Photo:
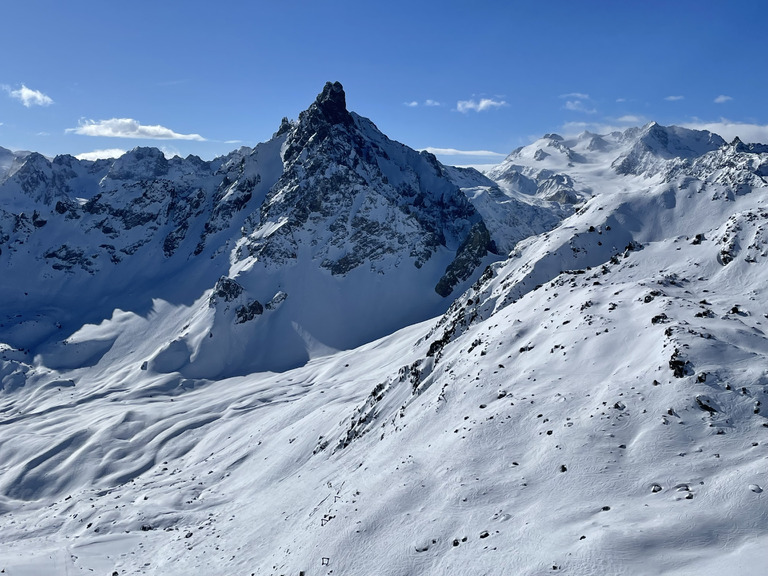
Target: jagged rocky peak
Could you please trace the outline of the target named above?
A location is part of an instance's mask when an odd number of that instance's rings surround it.
[[[2,179],[9,170],[13,163],[16,157],[12,151],[2,147],[0,147],[0,179]]]
[[[604,152],[610,149],[610,145],[603,136],[586,131],[578,138],[589,141],[586,148],[589,151],[600,152]]]
[[[323,121],[332,125],[348,125],[353,122],[352,118],[346,107],[346,97],[342,84],[338,82],[327,82],[322,91],[317,97],[314,103],[304,112],[300,116],[300,122],[319,121]]]
[[[642,128],[638,142],[648,150],[658,155],[669,157],[675,156],[685,158],[695,157],[717,149],[724,145],[725,141],[718,135],[705,130],[696,130],[675,126],[663,126],[654,121]]]
[[[747,143],[743,142],[739,136],[735,136],[729,145],[738,153],[749,153],[762,154],[768,152],[768,145],[753,142]]]
[[[280,126],[277,131],[273,134],[272,139],[277,138],[285,134],[291,130],[295,127],[295,123],[288,118],[283,116]]]
[[[471,229],[481,218],[435,157],[427,152],[419,153],[387,138],[372,122],[347,110],[345,93],[341,84],[328,82],[315,100],[293,125],[285,119],[277,133],[286,135],[282,174],[266,195],[253,228],[242,242],[238,254],[239,259],[254,257],[265,265],[282,265],[297,260],[302,229],[313,235],[312,256],[334,275],[342,275],[366,263],[381,271],[398,262],[411,261],[418,270],[436,254],[441,246],[454,253],[465,244]],[[465,266],[451,277],[465,280],[473,270]],[[464,260],[480,265],[466,254]]]
[[[39,153],[34,152],[25,157],[19,169],[12,173],[12,179],[16,181],[24,195],[36,202],[41,202],[45,204],[49,204],[58,196],[63,193],[51,185],[53,174],[51,163],[48,159]]]
[[[59,168],[72,170],[74,168],[79,165],[80,161],[72,155],[66,154],[55,156],[52,162],[52,166]]]
[[[158,178],[166,175],[168,171],[168,161],[161,150],[153,147],[137,147],[127,153],[116,159],[107,177],[114,180],[145,179]]]
[[[693,160],[720,148],[727,143],[718,135],[705,130],[696,130],[675,126],[663,126],[654,121],[640,128],[630,128],[623,133],[621,140],[628,143],[630,147],[625,153],[614,161],[612,166],[620,175],[644,175],[649,176],[667,171],[670,166]]]
[[[748,152],[749,150],[748,145],[747,147],[737,135],[729,145],[734,148],[736,152]]]
[[[293,129],[293,133],[289,135],[284,160],[288,162],[292,161],[301,150],[312,139],[319,141],[326,139],[339,129],[351,129],[354,125],[353,117],[346,108],[346,99],[343,87],[339,82],[327,82],[322,91],[308,109],[300,113],[298,121],[294,125],[285,118],[275,136],[279,136],[288,132]]]
[[[322,91],[317,98],[315,103],[318,109],[322,111],[323,113],[331,123],[345,123],[352,120],[346,108],[346,96],[342,85],[338,82],[327,82]]]
[[[44,156],[36,152],[32,152],[25,158],[23,166],[23,170],[46,170],[50,168],[51,162]]]

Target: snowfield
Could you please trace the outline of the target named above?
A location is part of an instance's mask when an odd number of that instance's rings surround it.
[[[50,217],[16,244],[9,228],[0,260],[14,275],[4,275],[0,357],[0,567],[7,575],[80,574],[380,574],[538,575],[543,574],[763,574],[767,558],[768,437],[768,268],[768,148],[683,129],[652,124],[625,132],[572,139],[547,134],[486,173],[420,165],[419,186],[462,191],[468,201],[445,200],[468,223],[446,227],[445,242],[435,244],[438,210],[404,217],[391,205],[390,189],[359,186],[306,208],[298,191],[327,186],[317,171],[289,182],[275,162],[277,145],[261,147],[270,167],[241,151],[252,182],[268,182],[214,233],[215,205],[178,245],[190,249],[158,260],[167,231],[107,269],[99,258],[61,271],[29,247],[66,244],[67,210],[54,217],[57,193],[8,184],[19,203]],[[339,237],[370,249],[380,230],[375,225],[344,232],[320,216],[332,198],[370,222],[390,220],[403,231],[403,244],[369,251],[361,264],[341,271],[322,259],[341,260]],[[372,132],[370,121],[351,116],[372,147],[355,144],[355,150],[390,150],[381,162],[389,186],[396,187],[396,167],[431,161]],[[435,283],[472,243],[484,253],[447,299],[435,293]],[[450,239],[482,220],[497,254],[471,236]],[[301,129],[327,130],[302,119],[275,138],[300,140]],[[261,242],[280,234],[282,217],[293,231],[267,250]],[[190,255],[202,233],[206,239],[201,261]],[[413,254],[426,247],[431,255],[415,267]],[[331,122],[349,120],[334,107]],[[93,247],[93,229],[79,232]]]

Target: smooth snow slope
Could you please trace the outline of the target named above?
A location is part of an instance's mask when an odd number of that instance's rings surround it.
[[[762,574],[768,533],[765,513],[768,370],[766,271],[766,153],[724,143],[684,158],[662,154],[636,155],[632,173],[623,162],[646,136],[662,143],[665,136],[653,125],[634,132],[568,141],[547,138],[516,153],[498,168],[514,180],[521,174],[539,184],[526,193],[546,196],[553,175],[566,174],[572,192],[587,202],[553,231],[521,241],[506,261],[494,265],[439,318],[406,328],[358,349],[325,355],[287,373],[259,373],[218,380],[155,370],[150,364],[157,347],[179,332],[197,306],[156,301],[148,314],[115,311],[110,320],[81,327],[62,348],[33,355],[4,348],[0,440],[0,566],[9,574],[109,573],[128,574],[545,574],[720,574],[726,566],[740,574]],[[701,136],[673,130],[675,150]],[[547,161],[551,173],[543,177],[536,165]]]

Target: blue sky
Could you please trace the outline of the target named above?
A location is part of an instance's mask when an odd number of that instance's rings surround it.
[[[743,140],[768,142],[765,29],[768,5],[764,0],[595,1],[408,1],[370,2],[334,0],[179,2],[161,1],[28,0],[3,3],[0,43],[0,146],[57,155],[154,145],[169,153],[194,154],[209,159],[238,147],[268,140],[284,116],[294,118],[312,102],[327,80],[339,80],[346,88],[348,108],[372,119],[390,137],[418,149],[433,149],[444,162],[455,164],[498,162],[503,155],[547,132],[577,133],[586,129],[601,132],[653,121],[713,129],[728,139],[739,133]]]

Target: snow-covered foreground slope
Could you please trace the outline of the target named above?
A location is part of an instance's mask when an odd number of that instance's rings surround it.
[[[156,301],[140,313],[121,310],[33,353],[4,348],[0,418],[0,567],[8,574],[309,574],[720,574],[726,568],[740,574],[763,574],[768,540],[765,512],[768,372],[766,272],[766,153],[761,149],[652,125],[622,135],[586,136],[574,142],[549,137],[514,154],[493,173],[507,199],[523,193],[542,200],[555,181],[568,184],[558,192],[585,203],[558,227],[520,242],[507,260],[495,264],[440,317],[408,327],[357,349],[333,353],[323,350],[301,367],[281,373],[260,372],[220,379],[200,377],[172,364],[190,352],[180,345],[162,348],[181,332],[210,341],[210,358],[227,354],[236,341],[194,330],[207,324],[195,315],[216,313],[207,303]],[[463,188],[493,189],[476,175],[464,175]],[[215,306],[230,304],[231,285],[221,283]],[[517,186],[524,176],[536,184],[525,192]],[[549,174],[537,170],[540,162],[550,162]]]

